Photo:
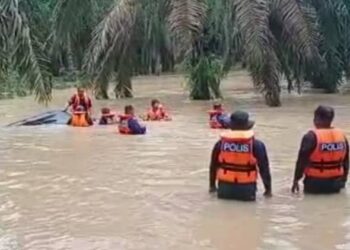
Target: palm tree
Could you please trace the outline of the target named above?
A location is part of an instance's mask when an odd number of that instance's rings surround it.
[[[85,69],[91,77],[95,88],[107,88],[110,80],[115,80],[115,94],[117,98],[132,97],[131,77],[135,74],[140,73],[159,73],[162,67],[172,68],[173,60],[171,53],[171,45],[165,20],[166,14],[166,1],[162,0],[158,1],[119,0],[96,28],[85,59]],[[163,56],[168,54],[168,58]]]
[[[318,53],[307,18],[298,0],[236,0],[232,1],[216,0],[220,3],[232,4],[235,13],[227,16],[234,17],[226,23],[228,27],[227,34],[235,32],[238,27],[243,42],[235,49],[244,51],[244,60],[247,64],[255,86],[264,92],[266,103],[271,106],[280,106],[280,88],[281,60],[277,54],[278,44],[283,43],[297,61],[306,64],[313,61]],[[93,76],[95,84],[110,79],[114,71],[121,73],[121,70],[126,68],[124,62],[126,62],[130,69],[133,65],[133,57],[130,53],[135,51],[135,37],[143,33],[138,30],[137,24],[143,18],[142,11],[146,4],[153,1],[120,0],[106,17],[96,30],[86,61],[88,72]],[[161,0],[160,4],[164,14],[160,21],[168,21],[170,29],[182,48],[188,51],[196,47],[205,26],[207,11],[211,1],[197,0]],[[122,78],[129,84],[133,72],[129,69],[128,76]],[[232,44],[228,43],[225,52],[224,57],[228,55]],[[280,26],[276,32],[272,26],[275,22]],[[116,78],[122,86],[121,78]]]
[[[22,10],[18,0],[2,0],[0,3],[0,78],[6,78],[8,75],[10,70],[15,70],[19,75],[30,91],[33,91],[39,102],[45,102],[51,99],[51,77],[48,71],[48,63],[43,51],[44,47],[38,38],[32,33],[27,16]]]
[[[309,26],[307,18],[299,2],[295,0],[279,0],[269,1],[265,0],[261,1],[256,0],[252,1],[237,0],[236,3],[238,21],[243,35],[244,45],[248,65],[255,85],[265,93],[265,99],[267,104],[271,106],[279,106],[280,102],[279,98],[280,90],[279,82],[281,73],[283,73],[281,66],[281,60],[278,56],[278,46],[282,44],[292,55],[296,59],[294,65],[297,66],[298,62],[306,63],[310,63],[318,59],[318,51],[314,39],[312,30]]]
[[[314,22],[317,26],[317,30],[319,31],[320,42],[318,46],[321,55],[324,60],[324,64],[319,67],[314,68],[307,76],[315,88],[322,88],[331,93],[337,91],[339,85],[343,83],[345,78],[348,83],[350,78],[350,32],[349,28],[350,20],[350,2],[346,0],[330,1],[332,0],[308,0],[306,1],[315,12]]]
[[[82,62],[85,51],[88,47],[92,32],[102,15],[110,6],[113,2],[113,0],[102,0],[98,1],[90,0],[58,0],[53,11],[51,41],[51,52],[53,58],[60,58],[61,63],[61,67],[65,69],[64,71],[68,73],[68,78],[72,81],[76,80],[77,74],[81,69]],[[100,88],[96,90],[96,96],[100,98],[107,98],[108,94],[106,89]]]
[[[238,46],[240,37],[239,33],[233,24],[234,16],[234,8],[230,1],[226,0],[222,1],[208,0],[206,7],[201,7],[206,9],[206,19],[204,20],[202,29],[199,35],[195,36],[191,47],[188,52],[185,60],[188,77],[188,84],[190,88],[190,97],[195,100],[206,100],[210,99],[221,98],[220,83],[222,78],[230,68],[241,50]]]
[[[327,62],[329,67],[334,66],[334,79],[338,79],[343,72],[349,72],[347,56],[339,57],[340,52],[348,52],[344,42],[330,45],[326,22],[327,14],[322,20],[322,14],[326,9],[314,0],[171,0],[101,0],[98,4],[91,0],[59,0],[53,13],[52,32],[46,40],[46,32],[32,32],[24,11],[28,11],[15,0],[3,0],[0,4],[0,64],[1,76],[5,76],[10,68],[14,67],[41,101],[50,99],[51,87],[49,79],[46,48],[49,43],[52,48],[51,60],[56,55],[70,71],[82,68],[87,72],[96,91],[103,99],[108,97],[107,89],[111,80],[115,82],[115,97],[132,97],[131,78],[137,73],[157,73],[173,68],[176,59],[180,63],[188,56],[193,62],[192,70],[200,68],[193,83],[194,89],[200,87],[206,98],[220,95],[218,88],[223,73],[236,61],[244,62],[251,74],[255,86],[263,92],[268,106],[280,106],[280,75],[284,74],[299,83],[304,78],[320,78],[315,69],[309,70],[311,62],[317,61],[318,50],[315,43],[314,27],[320,28],[319,37],[323,38],[318,45]],[[346,25],[349,13],[344,14],[344,8],[334,2],[332,11],[336,13],[337,28],[344,32],[341,37],[346,42]],[[314,9],[318,17],[313,23],[306,9]],[[329,63],[342,58],[342,70],[337,70],[338,64]],[[206,67],[211,70],[209,75],[202,74]],[[331,4],[331,0],[322,0],[326,6]],[[110,11],[104,15],[104,11],[111,5]],[[343,5],[348,9],[348,3],[343,0]],[[97,25],[102,15],[106,17]],[[191,91],[192,97],[196,93]]]

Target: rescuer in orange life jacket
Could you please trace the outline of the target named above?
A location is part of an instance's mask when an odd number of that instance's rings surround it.
[[[166,111],[162,104],[161,104],[159,100],[155,99],[154,98],[151,102],[151,106],[146,115],[144,119],[144,120],[149,121],[170,121],[171,119],[169,115]]]
[[[79,105],[80,106],[83,106],[85,111],[87,112],[89,116],[91,116],[92,102],[90,98],[87,95],[84,89],[80,87],[77,88],[77,93],[72,96],[68,102],[68,103],[65,109],[66,111],[71,106],[73,111],[77,109]]]
[[[253,130],[254,122],[249,120],[249,114],[242,111],[237,111],[231,115],[231,130],[222,133],[221,138],[215,145],[212,152],[209,181],[210,187],[209,191],[213,192],[217,191],[218,198],[229,199],[233,199],[247,201],[252,201],[256,199],[258,171],[264,183],[265,190],[264,195],[268,197],[272,195],[271,190],[271,178],[269,166],[269,161],[264,143],[259,140],[255,139]],[[216,181],[218,185],[216,189]]]
[[[82,106],[78,106],[77,108],[73,110],[71,120],[70,118],[67,124],[68,125],[75,127],[88,127],[93,125],[93,121],[92,120],[88,118],[87,113],[84,107]]]
[[[78,89],[77,87],[77,93],[72,96],[67,105],[65,109],[65,111],[70,107],[72,107],[72,118],[68,121],[68,125],[83,127],[87,127],[85,123],[89,124],[89,126],[93,124],[93,122],[91,118],[91,112],[92,104],[91,99],[87,96],[85,91],[83,88],[79,87]],[[82,112],[84,112],[84,119],[80,118],[82,117]],[[71,121],[74,120],[74,122]]]
[[[129,105],[125,106],[125,114],[119,116],[120,120],[118,128],[119,132],[119,133],[132,135],[145,134],[146,132],[146,127],[141,125],[134,115],[134,108],[132,105]]]
[[[334,110],[332,107],[324,106],[319,106],[314,113],[314,122],[315,128],[307,133],[303,137],[295,170],[294,180],[292,188],[292,193],[299,192],[299,180],[305,176],[304,181],[304,193],[337,193],[344,187],[347,180],[349,165],[349,145],[344,133],[340,130],[331,126],[334,116]]]

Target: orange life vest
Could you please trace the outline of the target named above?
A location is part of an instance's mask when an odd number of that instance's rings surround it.
[[[219,121],[218,121],[217,117],[223,113],[223,111],[221,110],[212,110],[208,112],[209,114],[209,124],[210,128],[215,129],[219,129],[223,128],[223,127]]]
[[[89,122],[87,120],[86,112],[73,112],[72,117],[71,124],[69,125],[76,127],[86,127],[90,126]]]
[[[132,119],[133,116],[131,115],[119,115],[120,119],[120,122],[118,126],[119,133],[124,134],[132,134],[128,124],[129,120]]]
[[[218,160],[220,164],[220,166],[217,171],[216,177],[218,181],[241,184],[256,183],[257,179],[257,161],[253,154],[254,131],[229,131],[222,134],[221,139],[221,147]]]
[[[328,179],[335,178],[343,176],[344,172],[344,168],[343,163],[346,156],[346,141],[344,133],[340,130],[331,128],[329,129],[317,129],[313,131],[315,133],[317,140],[317,145],[311,156],[309,160],[309,166],[305,170],[305,176],[307,177],[323,179]]]
[[[163,107],[162,108],[161,104],[157,110],[155,110],[152,108],[151,107],[147,113],[147,118],[152,121],[158,121],[164,119],[166,115],[166,113]]]

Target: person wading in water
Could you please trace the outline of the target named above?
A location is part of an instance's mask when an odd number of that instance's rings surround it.
[[[140,124],[136,117],[135,116],[135,111],[133,106],[131,105],[127,105],[124,109],[124,114],[119,116],[120,120],[118,127],[119,133],[124,134],[134,135],[138,135],[145,134],[146,132],[146,127]]]
[[[268,197],[272,195],[271,188],[271,178],[269,166],[269,161],[264,143],[259,140],[255,139],[253,130],[254,122],[249,120],[249,114],[242,111],[237,111],[231,115],[231,130],[223,133],[220,140],[216,143],[213,149],[210,167],[210,176],[209,181],[211,193],[217,191],[218,198],[229,199],[233,199],[247,201],[254,201],[256,198],[257,182],[258,172],[259,172],[265,187],[265,191],[264,195]],[[218,185],[216,189],[216,181]]]
[[[299,180],[304,177],[304,193],[337,193],[344,187],[347,180],[349,165],[349,144],[344,133],[339,129],[332,127],[332,123],[334,118],[334,110],[332,107],[324,106],[319,106],[314,113],[314,129],[305,134],[302,140],[296,165],[292,190],[293,193],[299,192]]]
[[[71,107],[72,107],[72,111],[73,117],[74,119],[74,115],[82,111],[86,113],[85,114],[84,116],[86,121],[84,122],[87,124],[92,125],[93,123],[91,116],[92,111],[92,103],[91,99],[87,96],[85,89],[78,87],[77,89],[77,93],[72,96],[68,102],[68,103],[64,111],[66,111]],[[72,123],[73,119],[69,119],[68,124],[71,125]]]
[[[170,121],[171,119],[171,118],[164,107],[160,102],[158,99],[153,99],[151,102],[151,107],[143,118],[143,120],[148,121]]]

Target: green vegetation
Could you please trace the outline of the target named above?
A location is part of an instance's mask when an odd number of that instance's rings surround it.
[[[158,74],[174,71],[175,66],[179,64],[185,65],[191,99],[221,98],[220,85],[221,78],[236,64],[243,64],[251,74],[254,86],[262,92],[269,106],[280,106],[281,78],[287,79],[289,92],[296,86],[300,93],[303,82],[308,81],[316,88],[321,88],[329,92],[336,92],[339,85],[350,78],[350,2],[346,0],[200,0],[8,0],[1,0],[0,5],[0,98],[25,95],[33,92],[41,102],[50,100],[52,87],[56,85],[53,79],[60,77],[70,82],[80,80],[84,82],[95,91],[96,97],[104,99],[109,98],[107,89],[114,83],[115,98],[132,97],[132,77],[141,74]]]

